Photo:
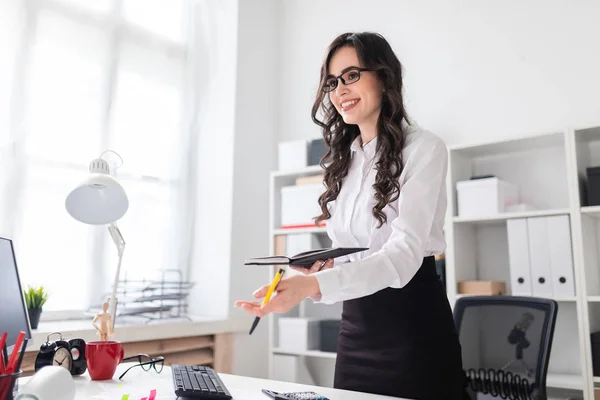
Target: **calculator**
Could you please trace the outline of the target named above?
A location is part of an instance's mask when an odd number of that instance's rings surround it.
[[[329,400],[329,399],[315,392],[311,392],[307,391],[303,392],[276,392],[262,388],[262,392],[274,400]]]

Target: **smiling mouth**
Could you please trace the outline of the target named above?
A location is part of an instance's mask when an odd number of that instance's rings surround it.
[[[360,100],[361,99],[353,99],[351,100],[346,100],[340,103],[341,108],[343,112],[346,112],[353,108]]]

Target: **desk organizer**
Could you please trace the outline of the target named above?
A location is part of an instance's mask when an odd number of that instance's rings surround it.
[[[0,375],[0,399],[7,400],[13,400],[15,394],[15,384],[17,380],[21,375],[22,371],[21,370],[15,373],[4,375]]]
[[[180,270],[165,270],[160,272],[160,278],[155,280],[131,280],[125,279],[120,281],[117,290],[117,317],[130,316],[144,318],[146,323],[158,320],[181,318],[191,320],[188,315],[188,301],[189,293],[194,283],[183,280]],[[89,316],[93,316],[102,311],[102,303],[109,300],[110,292],[103,296],[102,302],[89,308],[85,313]]]

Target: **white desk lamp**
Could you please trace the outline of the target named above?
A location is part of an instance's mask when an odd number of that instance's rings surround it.
[[[73,218],[84,223],[94,225],[108,225],[108,229],[118,251],[118,262],[111,295],[109,302],[109,313],[112,318],[113,327],[116,319],[116,291],[119,279],[122,258],[125,246],[125,242],[115,222],[127,212],[129,205],[127,194],[119,182],[110,175],[110,168],[108,162],[101,158],[107,151],[98,158],[91,161],[89,165],[90,175],[74,189],[68,195],[65,202],[66,209]]]

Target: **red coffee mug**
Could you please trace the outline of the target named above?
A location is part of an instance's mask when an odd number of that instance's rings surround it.
[[[86,362],[89,373],[92,380],[108,380],[112,379],[118,365],[124,357],[124,351],[120,342],[116,341],[98,341],[86,343]]]

